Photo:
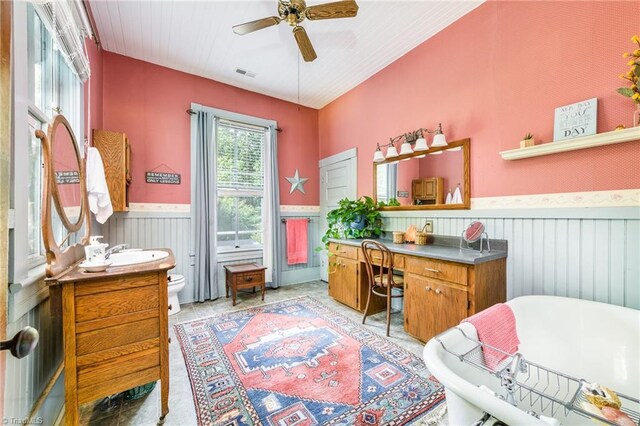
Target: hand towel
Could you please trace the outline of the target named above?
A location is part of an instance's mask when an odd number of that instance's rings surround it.
[[[477,330],[479,341],[507,353],[512,354],[516,353],[520,342],[517,335],[515,317],[510,307],[504,303],[498,303],[462,321],[471,323]],[[486,347],[482,348],[485,364],[490,369],[494,372],[502,360],[507,359],[507,355]]]
[[[287,257],[287,265],[302,264],[306,264],[308,261],[308,250],[307,246],[308,240],[308,219],[305,218],[301,219],[287,219],[286,224]]]
[[[458,186],[455,190],[453,195],[452,197],[451,204],[461,204],[463,203],[462,196],[460,188],[460,186]]]
[[[452,193],[450,189],[446,197],[445,204],[451,204],[452,202]]]
[[[112,215],[113,211],[109,192],[105,176],[103,164],[100,154],[97,148],[89,147],[87,151],[86,169],[87,181],[87,192],[90,211],[96,215],[96,220],[102,224]]]

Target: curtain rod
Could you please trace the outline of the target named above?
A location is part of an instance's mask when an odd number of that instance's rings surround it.
[[[194,115],[198,113],[192,109],[188,109],[187,108],[186,113],[190,115]],[[282,132],[283,130],[281,128],[277,127],[275,130],[278,132]],[[229,121],[233,121],[231,120],[226,120]],[[239,123],[242,124],[244,123]]]

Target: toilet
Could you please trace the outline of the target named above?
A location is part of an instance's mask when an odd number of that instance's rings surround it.
[[[170,307],[169,311],[169,315],[177,314],[180,310],[180,305],[178,297],[178,293],[185,287],[185,280],[183,276],[178,274],[168,274],[168,303]]]

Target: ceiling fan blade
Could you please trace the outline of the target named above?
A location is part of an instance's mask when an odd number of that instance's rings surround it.
[[[301,53],[305,62],[311,62],[317,58],[317,55],[306,32],[304,28],[300,26],[295,26],[293,29],[293,33]]]
[[[310,20],[332,19],[337,18],[341,18],[356,17],[359,8],[357,4],[354,0],[346,0],[344,1],[340,1],[312,6],[306,8],[305,13],[306,18]]]
[[[243,35],[262,29],[275,25],[279,24],[281,20],[280,18],[273,16],[271,17],[265,18],[233,26],[233,32],[239,35]]]

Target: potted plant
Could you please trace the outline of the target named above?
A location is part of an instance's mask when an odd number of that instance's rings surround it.
[[[631,39],[631,41],[637,43],[639,48],[629,53],[624,53],[623,58],[630,58],[627,65],[631,68],[628,72],[620,75],[620,78],[628,81],[629,86],[617,89],[617,92],[626,97],[630,98],[635,103],[636,107],[633,118],[633,126],[640,126],[640,37],[634,35]]]
[[[350,200],[346,198],[339,201],[338,207],[327,214],[327,222],[328,228],[325,234],[322,238],[323,243],[327,246],[330,238],[341,239],[378,238],[382,233],[382,219],[376,205],[371,197],[364,196],[357,200]]]
[[[524,137],[523,140],[520,141],[520,148],[523,148],[533,146],[535,145],[535,141],[533,136],[531,133],[527,133]]]

